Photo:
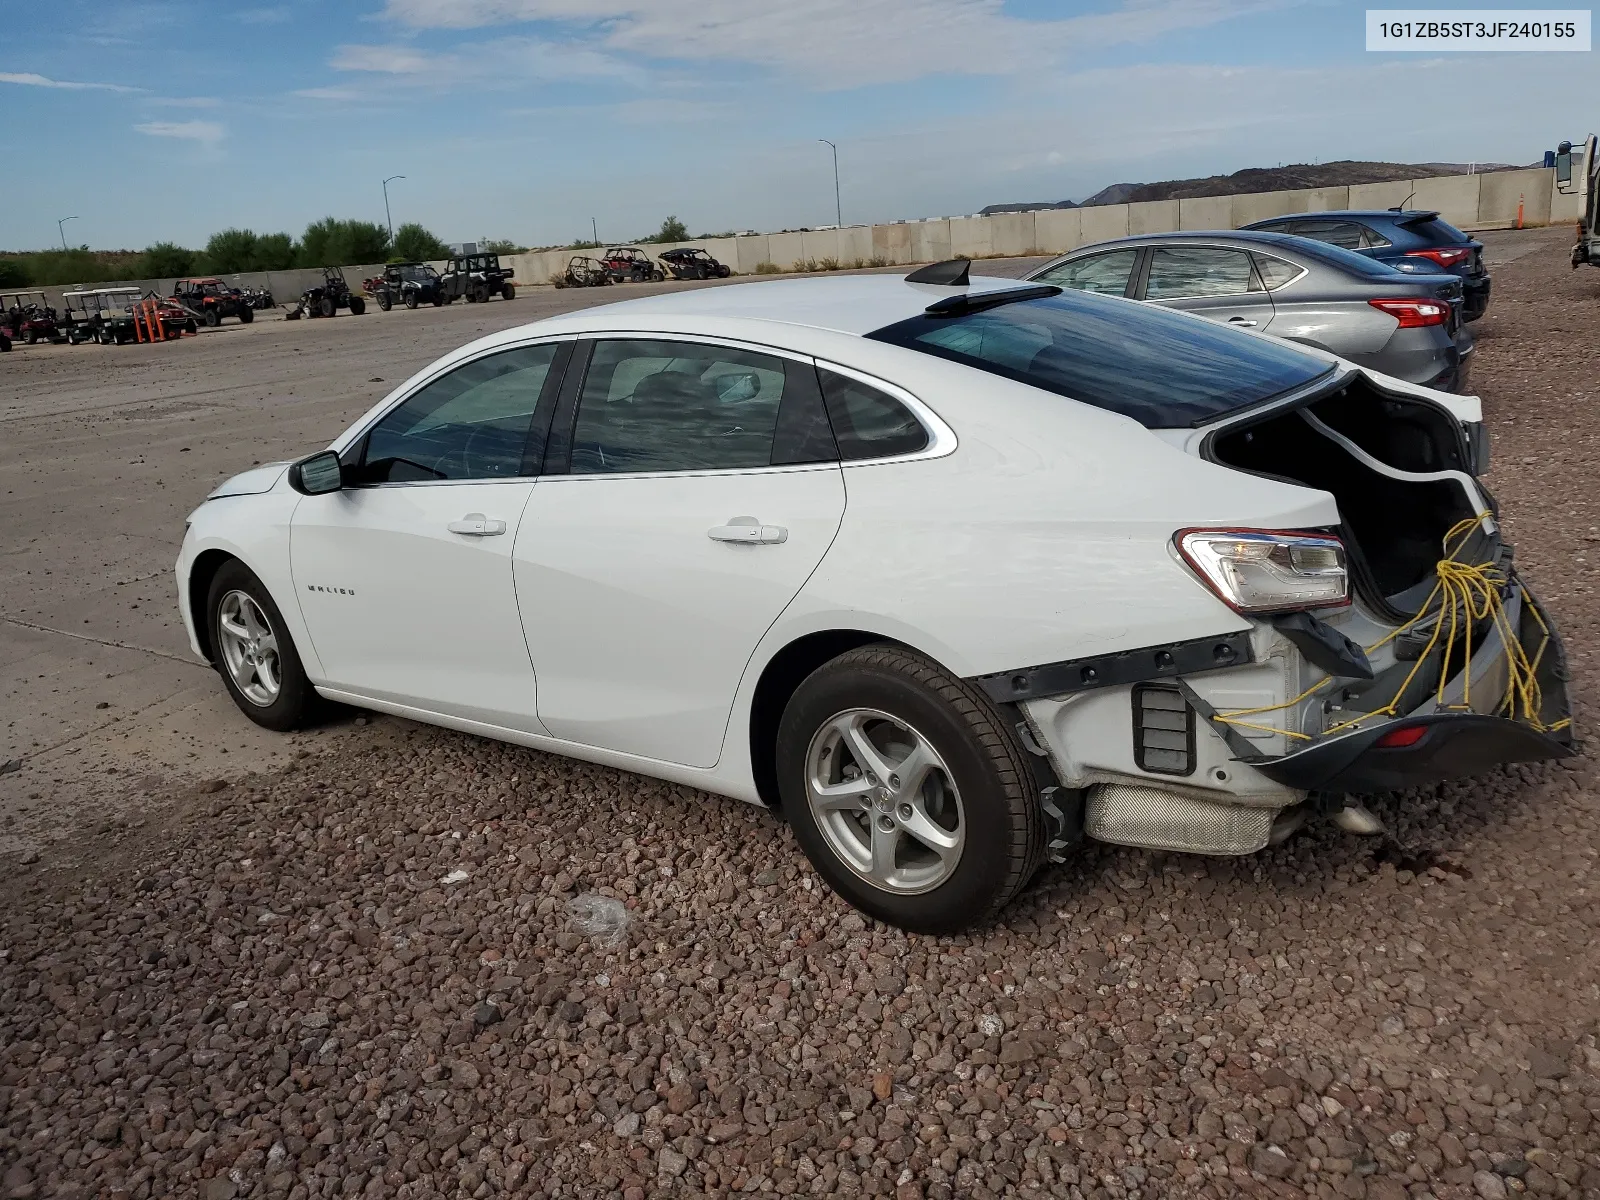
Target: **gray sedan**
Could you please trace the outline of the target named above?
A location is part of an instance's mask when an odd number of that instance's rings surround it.
[[[1461,318],[1461,280],[1442,272],[1401,270],[1334,246],[1294,236],[1261,232],[1229,231],[1147,235],[1082,247],[1029,274],[1028,279],[1075,289],[1112,294],[1192,312],[1207,318],[1315,346],[1400,379],[1445,390],[1464,390],[1473,339]]]

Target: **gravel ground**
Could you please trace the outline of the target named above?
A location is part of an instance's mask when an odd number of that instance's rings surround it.
[[[1383,799],[1390,836],[1362,841],[1322,827],[1246,860],[1211,860],[1095,846],[1048,873],[990,931],[953,939],[916,938],[867,922],[825,892],[773,815],[651,780],[377,718],[339,741],[297,736],[290,766],[169,795],[164,807],[83,837],[72,866],[10,864],[0,884],[0,1197],[643,1196],[749,1193],[949,1196],[1268,1196],[1411,1197],[1600,1196],[1600,922],[1590,895],[1598,846],[1594,755]],[[1594,712],[1598,607],[1588,557],[1600,552],[1600,382],[1587,356],[1600,341],[1600,273],[1567,271],[1563,231],[1543,232],[1534,249],[1499,267],[1475,372],[1496,435],[1494,487],[1524,564],[1569,640],[1580,707]]]

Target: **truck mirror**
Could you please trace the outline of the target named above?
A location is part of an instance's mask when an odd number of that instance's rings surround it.
[[[1563,144],[1564,148],[1555,155],[1555,178],[1558,191],[1564,194],[1571,194],[1573,190],[1572,152],[1569,144]]]

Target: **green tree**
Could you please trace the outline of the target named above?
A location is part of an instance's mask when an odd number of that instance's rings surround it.
[[[0,257],[0,288],[19,288],[31,284],[31,277],[26,261],[19,257]]]
[[[259,271],[287,270],[294,266],[297,248],[289,233],[280,233],[258,235],[256,246],[255,269]]]
[[[670,215],[663,222],[657,234],[649,240],[656,243],[668,243],[683,242],[690,239],[686,225],[674,215]]]
[[[209,239],[204,253],[209,270],[217,274],[229,274],[256,269],[258,238],[253,231],[246,229],[230,228],[214,234]]]
[[[393,253],[400,261],[425,261],[449,258],[449,247],[419,223],[404,223],[395,234]]]
[[[509,239],[490,239],[479,243],[481,252],[505,255],[514,255],[524,253],[526,248]]]
[[[191,275],[196,271],[197,252],[170,242],[158,242],[147,248],[143,255],[142,272],[146,278],[160,279]]]
[[[357,220],[344,220],[328,217],[308,225],[302,238],[299,259],[301,267],[317,267],[331,265],[359,265],[383,262],[388,259],[389,239],[385,228],[375,223]]]

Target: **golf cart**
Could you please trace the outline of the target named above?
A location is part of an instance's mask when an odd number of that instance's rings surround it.
[[[485,303],[496,294],[509,301],[515,297],[512,268],[501,266],[498,254],[470,254],[450,257],[444,274],[440,278],[440,289],[444,303],[451,303],[457,298],[463,298],[469,302]]]
[[[135,318],[135,307],[144,299],[140,288],[129,286],[64,292],[61,325],[68,341],[76,344],[93,340],[103,345],[126,344],[138,340]]]
[[[363,280],[362,290],[374,299],[381,310],[389,311],[397,300],[410,309],[416,309],[424,302],[438,307],[445,303],[439,272],[426,263],[420,262],[387,264],[383,275]]]
[[[1575,268],[1585,263],[1600,268],[1600,142],[1595,135],[1590,135],[1579,148],[1568,142],[1561,142],[1555,160],[1556,186],[1562,194],[1577,195],[1583,199],[1583,210],[1571,256],[1571,265]]]
[[[702,248],[674,248],[661,253],[659,257],[672,273],[675,279],[685,279],[702,280],[714,278],[727,278],[731,273],[731,268],[721,263]]]
[[[363,296],[351,293],[340,266],[325,266],[323,270],[324,284],[306,290],[295,307],[288,310],[285,315],[285,320],[296,320],[302,317],[332,317],[339,309],[344,308],[354,315],[362,315],[365,310],[365,300]]]
[[[614,247],[606,250],[603,256],[604,265],[615,282],[628,282],[663,281],[666,274],[659,265],[637,247]]]
[[[242,323],[251,323],[255,311],[238,290],[229,287],[216,277],[197,278],[183,278],[175,281],[171,298],[208,326],[215,328],[227,317],[235,317]]]
[[[43,341],[58,343],[67,340],[58,327],[56,310],[48,304],[45,291],[0,293],[0,333],[10,341],[25,341],[31,345]]]
[[[609,285],[613,280],[604,263],[592,257],[581,255],[573,255],[562,277],[554,282],[556,287],[589,287]]]

